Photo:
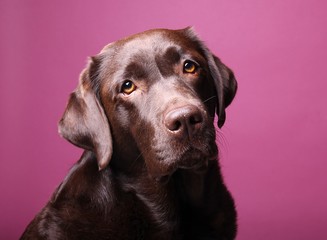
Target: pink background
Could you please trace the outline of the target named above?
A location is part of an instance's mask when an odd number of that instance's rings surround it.
[[[63,112],[69,94],[77,84],[79,73],[85,65],[86,57],[98,53],[105,44],[131,34],[151,28],[181,28],[191,25],[195,27],[201,37],[216,54],[235,71],[239,84],[239,93],[228,111],[227,121],[218,140],[222,152],[221,161],[226,181],[235,198],[239,215],[239,231],[238,240],[288,240],[327,239],[327,91],[327,5],[325,0],[273,0],[269,1],[255,0],[215,0],[191,1],[179,0],[151,1],[109,1],[29,0],[23,1],[1,0],[0,9],[0,159],[0,239],[17,239],[33,216],[42,208],[74,162],[79,158],[81,151],[59,137],[57,133],[57,123]]]

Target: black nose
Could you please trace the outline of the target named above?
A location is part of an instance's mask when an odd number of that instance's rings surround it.
[[[164,118],[164,123],[169,132],[175,134],[180,137],[187,135],[190,137],[194,136],[202,127],[203,123],[203,117],[200,110],[195,106],[191,105],[187,105],[187,106],[180,107],[172,110],[167,113]]]

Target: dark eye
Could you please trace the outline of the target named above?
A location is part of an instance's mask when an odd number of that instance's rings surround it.
[[[121,93],[122,91],[123,93],[128,95],[132,93],[134,90],[135,92],[136,86],[132,81],[128,80],[126,80],[123,84],[121,89]]]
[[[197,68],[197,67],[196,63],[193,62],[189,60],[186,60],[184,63],[183,69],[184,73],[190,73],[192,74],[196,72]]]

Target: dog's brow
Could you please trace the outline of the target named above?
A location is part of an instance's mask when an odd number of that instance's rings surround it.
[[[157,54],[155,57],[155,61],[157,65],[162,76],[170,76],[174,74],[173,65],[174,65],[180,62],[182,54],[181,50],[179,50],[175,47],[170,47],[162,54]]]
[[[135,62],[130,62],[125,69],[123,77],[125,78],[123,79],[132,79],[130,78],[139,79],[144,79],[148,77],[148,73],[147,72],[142,65],[142,64]]]
[[[179,62],[181,58],[182,52],[183,51],[179,50],[175,47],[169,47],[166,51],[163,57],[168,60],[173,64],[175,64]]]

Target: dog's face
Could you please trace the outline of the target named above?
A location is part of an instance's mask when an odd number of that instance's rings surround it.
[[[100,168],[105,167],[111,159],[114,166],[127,171],[140,163],[145,163],[150,175],[157,176],[169,175],[179,168],[192,168],[197,169],[205,166],[208,160],[216,159],[217,149],[215,142],[215,129],[213,123],[215,112],[218,116],[218,127],[222,126],[225,120],[225,109],[232,100],[235,94],[237,85],[232,72],[202,44],[192,30],[188,28],[183,30],[151,30],[107,45],[97,56],[93,57],[88,66],[82,73],[80,83],[76,91],[72,94],[68,105],[60,124],[60,131],[63,136],[76,145],[95,152],[97,156]]]

